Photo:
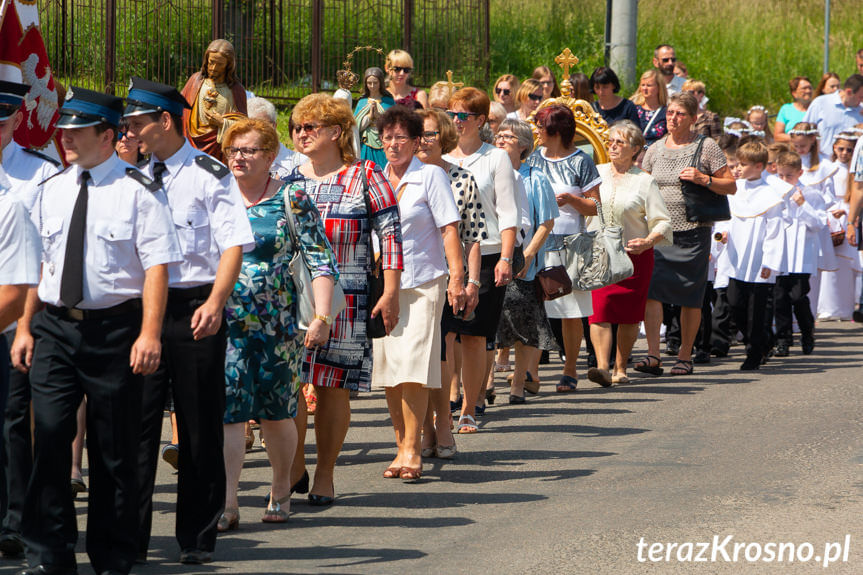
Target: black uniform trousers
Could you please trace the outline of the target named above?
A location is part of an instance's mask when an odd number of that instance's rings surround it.
[[[768,334],[773,332],[768,323],[772,323],[772,316],[769,303],[774,284],[745,282],[731,278],[726,292],[736,325],[742,331],[746,345],[747,357],[760,362],[769,348],[769,338]]]
[[[32,452],[30,407],[31,395],[29,375],[10,368],[9,372],[9,391],[5,409],[3,429],[4,458],[3,467],[3,479],[0,488],[7,499],[0,534],[21,534],[21,520],[27,485],[32,469]],[[10,344],[13,338],[9,336]]]
[[[736,334],[736,329],[733,323],[732,315],[727,296],[727,288],[714,288],[715,297],[713,304],[712,323],[710,337],[711,353],[720,357],[727,356],[730,347],[732,339]]]
[[[783,343],[790,347],[793,341],[793,321],[792,312],[797,319],[803,341],[812,341],[814,332],[815,320],[812,313],[808,296],[810,289],[810,274],[790,274],[777,277],[774,290],[774,298],[776,333],[776,338],[779,343]]]
[[[179,290],[171,289],[169,293],[162,338],[162,361],[157,372],[145,378],[141,435],[138,450],[138,473],[141,489],[138,506],[140,515],[137,542],[138,554],[145,557],[149,544],[152,520],[152,500],[167,393],[172,391],[179,435],[178,488],[175,533],[181,550],[196,549],[213,552],[215,545],[218,521],[223,511],[226,485],[223,450],[225,402],[225,373],[226,327],[225,321],[216,335],[195,342],[190,325],[193,312],[205,301],[205,297],[190,299],[178,295]]]
[[[74,566],[77,520],[69,483],[72,441],[76,433],[76,413],[84,395],[88,398],[86,412],[89,473],[88,513],[86,550],[97,574],[109,569],[128,574],[135,558],[137,521],[137,498],[136,459],[139,430],[142,377],[133,374],[129,365],[131,348],[140,331],[141,309],[97,319],[71,320],[48,308],[35,315],[32,328],[36,341],[30,377],[35,425],[33,471],[27,488],[22,527],[29,565]]]
[[[716,298],[716,293],[713,287],[713,281],[708,281],[706,285],[705,294],[701,310],[701,320],[694,344],[694,351],[701,351],[710,355],[711,348],[713,304]]]

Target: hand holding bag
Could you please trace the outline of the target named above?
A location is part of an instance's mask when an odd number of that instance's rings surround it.
[[[290,184],[286,184],[285,188],[284,201],[284,207],[287,225],[294,254],[288,265],[288,269],[294,284],[296,296],[297,322],[299,330],[306,331],[316,316],[312,283],[312,278],[299,243],[295,219],[291,206],[292,202],[290,196]],[[344,292],[334,277],[334,283],[329,314],[333,319],[347,307]]]
[[[731,219],[729,204],[726,196],[713,192],[708,188],[687,180],[681,180],[681,187],[684,200],[686,217],[688,222],[710,223],[718,221],[726,221]],[[697,147],[689,166],[697,169],[700,160],[701,153],[706,137],[699,134]]]
[[[633,275],[634,267],[624,248],[622,230],[621,226],[606,226],[602,209],[598,201],[594,200],[601,227],[598,231],[576,233],[564,238],[564,243],[567,272],[572,280],[573,288],[583,291],[589,291],[619,282]]]
[[[550,266],[538,271],[536,275],[539,296],[542,301],[550,301],[566,295],[571,294],[573,285],[572,281],[565,267],[562,263],[558,263],[558,265]],[[554,250],[558,253],[559,262],[563,260],[559,250]],[[547,259],[551,251],[545,254]]]
[[[362,191],[366,208],[366,215],[369,229],[368,238],[368,254],[370,266],[367,272],[367,312],[366,331],[368,339],[384,338],[387,334],[382,315],[380,313],[375,317],[370,316],[372,311],[384,293],[384,281],[381,256],[375,257],[372,235],[373,230],[371,205],[369,197],[369,185],[365,167],[362,163],[360,167],[363,186]]]

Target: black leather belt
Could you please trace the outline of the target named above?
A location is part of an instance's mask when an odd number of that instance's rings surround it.
[[[189,288],[169,288],[168,293],[168,298],[169,302],[174,301],[182,302],[192,300],[206,300],[209,296],[213,288],[213,284],[206,284]]]
[[[131,299],[112,307],[100,309],[84,309],[61,307],[50,305],[45,306],[48,312],[61,318],[74,321],[93,320],[119,316],[142,310],[142,303],[141,299]]]

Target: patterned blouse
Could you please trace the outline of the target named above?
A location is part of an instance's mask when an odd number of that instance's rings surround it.
[[[402,237],[398,206],[393,190],[378,166],[370,161],[357,161],[325,180],[319,181],[306,178],[296,169],[290,179],[303,188],[314,201],[324,223],[326,234],[335,255],[340,275],[339,282],[346,296],[347,308],[334,319],[328,344],[316,353],[306,352],[303,371],[310,374],[308,381],[318,386],[347,388],[352,390],[369,391],[371,375],[371,346],[366,334],[367,308],[367,274],[371,267],[369,249],[369,219],[380,242],[383,270],[403,270]],[[365,171],[369,190],[365,191],[361,169]],[[371,218],[366,214],[366,194],[371,208]]]
[[[643,133],[648,146],[652,144],[667,134],[666,116],[666,107],[663,106],[656,110],[652,111],[637,105],[637,111],[641,129],[644,130],[650,123],[650,127]],[[656,116],[655,120],[652,119]]]
[[[455,164],[447,163],[447,173],[450,179],[452,191],[460,214],[460,219],[458,228],[461,241],[465,244],[478,242],[488,237],[485,228],[485,215],[475,180],[470,171]]]

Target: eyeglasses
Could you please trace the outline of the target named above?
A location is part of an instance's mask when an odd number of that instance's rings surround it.
[[[411,73],[413,69],[412,67],[394,66],[392,70],[397,73],[402,72],[406,74],[410,74]]]
[[[664,63],[669,62],[675,62],[677,61],[676,57],[669,57],[665,58],[661,58],[660,61]]]
[[[538,102],[542,101],[543,97],[542,95],[533,94],[529,94],[528,97],[531,101]]]
[[[243,157],[250,157],[255,155],[260,151],[264,151],[264,148],[242,147],[243,148],[235,147],[228,147],[224,150],[227,157],[232,158],[239,155]]]
[[[422,140],[425,141],[432,141],[436,139],[437,135],[441,134],[440,133],[439,131],[427,131],[422,133]]]
[[[510,143],[514,143],[518,142],[518,136],[511,134],[499,133],[493,138],[497,142]]]
[[[630,144],[626,141],[621,139],[610,139],[608,142],[608,147],[618,146],[623,147],[627,146]]]
[[[302,124],[295,124],[292,129],[294,134],[300,134],[304,132],[311,134],[315,133],[318,130],[322,127],[324,127],[320,124],[312,123],[306,123]]]
[[[451,110],[447,110],[446,113],[449,117],[453,119],[457,119],[461,122],[466,122],[469,117],[475,116],[479,116],[480,114],[469,112],[456,112]]]
[[[496,94],[501,95],[507,96],[511,94],[511,89],[496,88],[495,91]]]
[[[387,145],[394,143],[399,145],[403,145],[411,139],[407,136],[401,135],[397,135],[395,136],[385,136],[381,138],[382,142]]]

